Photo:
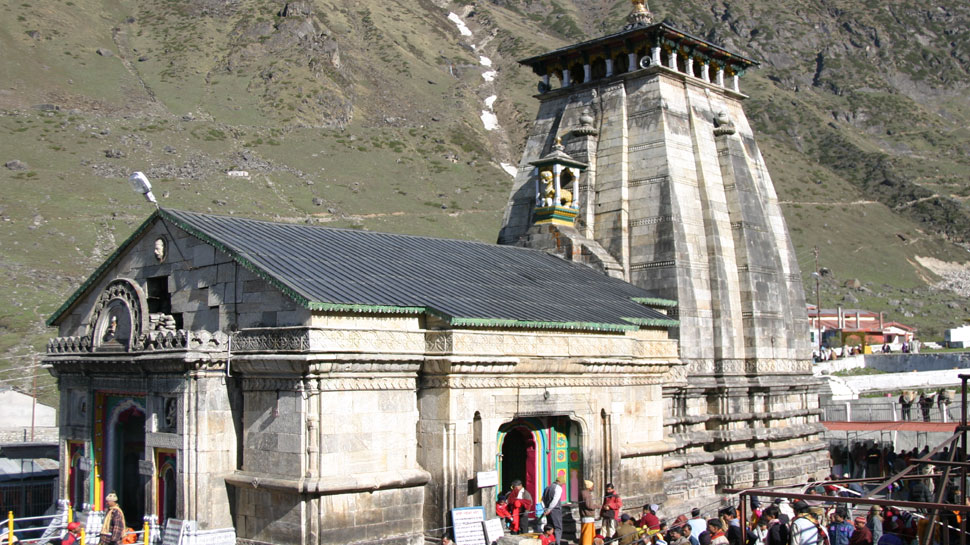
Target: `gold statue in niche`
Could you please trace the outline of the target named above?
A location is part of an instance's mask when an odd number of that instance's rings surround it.
[[[560,187],[560,196],[559,203],[556,204],[554,176],[551,170],[542,170],[540,173],[540,181],[544,184],[542,206],[549,206],[560,205],[566,207],[571,207],[572,203],[572,192],[566,189]]]

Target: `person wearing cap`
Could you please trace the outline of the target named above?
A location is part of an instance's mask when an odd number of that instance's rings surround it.
[[[565,476],[559,475],[552,484],[546,487],[541,496],[541,502],[544,508],[543,511],[549,524],[554,528],[555,541],[556,545],[560,545],[563,531],[562,508],[563,487],[565,484]]]
[[[883,534],[883,510],[881,506],[873,505],[870,509],[866,525],[870,531],[873,543],[878,543]]]
[[[507,503],[509,511],[512,516],[512,534],[519,534],[523,532],[528,532],[530,528],[530,514],[533,510],[533,498],[529,492],[523,488],[523,484],[521,480],[516,479],[511,482],[511,489],[507,497]]]
[[[612,483],[607,483],[603,502],[600,515],[602,519],[601,533],[608,539],[614,536],[619,522],[622,505],[622,500],[616,492]]]
[[[104,498],[107,506],[101,532],[101,545],[121,545],[124,539],[126,525],[124,515],[118,504],[118,498],[115,492],[111,492]]]
[[[79,543],[80,537],[81,524],[75,521],[68,524],[67,527],[67,534],[61,542],[61,545],[74,545]]]
[[[870,531],[867,526],[867,521],[865,517],[859,516],[854,518],[854,531],[849,540],[849,545],[873,545],[872,533]]]
[[[643,513],[639,523],[640,527],[646,530],[659,530],[660,526],[660,520],[657,514],[659,507],[657,504],[647,504],[643,506]]]
[[[616,531],[615,537],[617,545],[632,545],[636,540],[640,533],[635,524],[635,520],[628,514],[624,513],[620,517],[620,523]]]
[[[592,545],[595,533],[595,519],[599,512],[601,507],[600,503],[595,501],[592,491],[594,486],[593,482],[589,480],[584,480],[584,489],[580,492],[579,503],[579,511],[581,523],[581,534],[580,545]]]
[[[811,508],[805,501],[796,501],[794,505],[796,516],[791,525],[791,545],[824,545],[827,541],[824,530],[821,526],[811,515]]]

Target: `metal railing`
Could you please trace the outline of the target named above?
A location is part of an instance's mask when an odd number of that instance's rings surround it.
[[[66,514],[61,512],[51,515],[15,518],[13,511],[9,511],[4,531],[0,533],[0,539],[7,545],[11,541],[7,536],[13,535],[22,544],[44,545],[53,539],[60,540],[67,530],[67,525],[74,521],[74,508],[68,507]],[[142,530],[138,531],[125,532],[126,542],[141,543],[145,545],[150,545],[153,537],[150,523],[146,520]],[[95,535],[89,540],[85,528],[81,526],[78,542],[82,545],[97,545],[100,541],[100,535]],[[50,519],[50,523],[45,526],[36,526],[24,528],[16,528],[18,524],[26,523]],[[31,532],[37,532],[43,530],[43,535],[35,538],[19,537]],[[132,534],[136,538],[131,541]]]
[[[961,413],[961,404],[957,402],[952,403],[942,411],[935,403],[924,417],[923,409],[915,402],[906,413],[898,401],[889,401],[878,403],[860,403],[852,401],[844,402],[833,402],[821,406],[823,420],[828,421],[857,422],[880,421],[916,421],[939,422],[955,422]]]

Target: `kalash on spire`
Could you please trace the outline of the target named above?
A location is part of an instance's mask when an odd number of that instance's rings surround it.
[[[652,23],[653,19],[648,7],[646,0],[631,0],[632,4],[632,12],[627,16],[628,23],[624,30],[626,30],[641,26],[645,26]]]
[[[768,170],[743,109],[740,75],[759,63],[663,22],[654,22],[645,0],[634,0],[623,30],[520,60],[538,76],[538,113],[528,137],[507,206],[498,242],[545,250],[630,282],[671,303],[668,315],[678,318],[679,356],[683,374],[663,379],[663,432],[654,444],[629,444],[618,458],[617,474],[639,474],[654,457],[662,457],[663,474],[645,478],[640,497],[630,497],[631,504],[661,499],[671,509],[682,503],[703,504],[724,489],[774,485],[824,478],[830,467],[826,444],[819,439],[818,385],[813,378],[804,291],[793,246]]]

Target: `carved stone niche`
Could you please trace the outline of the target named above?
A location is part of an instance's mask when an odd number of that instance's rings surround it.
[[[117,279],[108,284],[95,305],[89,322],[92,342],[95,351],[129,351],[134,343],[146,329],[145,321],[148,317],[147,299],[141,287],[133,281],[126,279]]]
[[[158,420],[158,431],[168,433],[176,433],[178,428],[179,410],[178,401],[178,397],[166,397],[160,397]]]

